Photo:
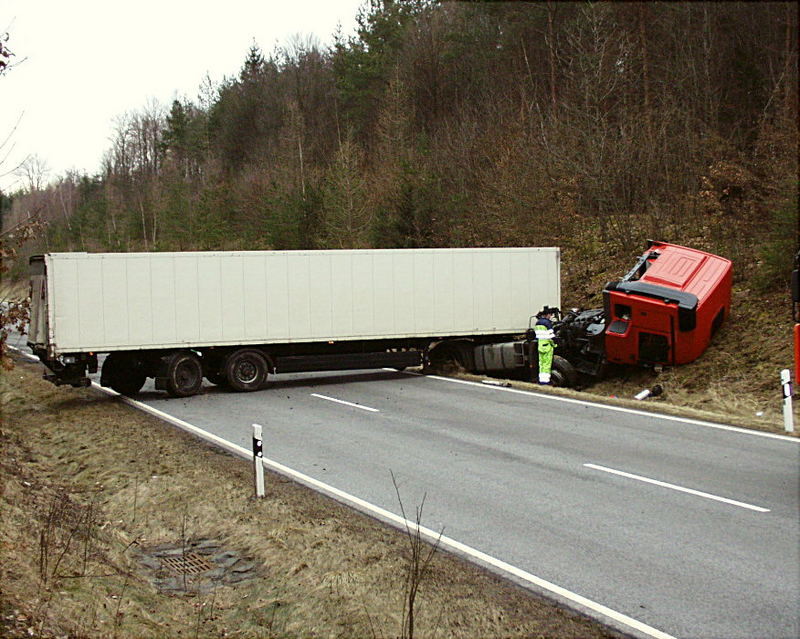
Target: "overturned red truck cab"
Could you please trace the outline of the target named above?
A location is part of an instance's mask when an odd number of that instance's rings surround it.
[[[732,266],[730,260],[698,250],[661,242],[650,242],[647,250],[639,259],[633,269],[620,280],[608,283],[603,291],[606,322],[605,341],[605,356],[608,362],[620,364],[656,364],[677,365],[692,362],[706,350],[713,335],[730,313],[732,280]]]
[[[651,366],[686,364],[695,360],[706,350],[714,334],[730,314],[732,281],[732,265],[730,260],[703,251],[667,243],[649,241],[647,249],[628,273],[618,281],[609,282],[603,289],[604,307],[586,310],[574,309],[562,315],[558,309],[548,309],[557,316],[553,326],[556,347],[550,383],[559,386],[574,386],[580,376],[596,380],[605,376],[609,364]],[[508,374],[514,370],[525,369],[528,378],[535,379],[538,368],[537,342],[534,330],[529,330],[524,341],[479,345],[474,350],[474,365],[463,367],[493,374]]]

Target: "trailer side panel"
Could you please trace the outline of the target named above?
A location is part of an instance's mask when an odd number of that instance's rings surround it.
[[[304,342],[374,340],[445,336],[506,334],[524,331],[528,318],[546,305],[557,306],[560,302],[560,257],[558,248],[456,249],[144,253],[122,254],[53,253],[46,256],[52,346],[55,353]]]

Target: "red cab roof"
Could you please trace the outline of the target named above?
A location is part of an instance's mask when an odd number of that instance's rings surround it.
[[[658,253],[658,258],[648,260],[649,266],[639,281],[667,287],[694,294],[700,303],[711,294],[719,283],[731,269],[730,260],[698,250],[671,244],[656,242],[651,245],[649,251]]]

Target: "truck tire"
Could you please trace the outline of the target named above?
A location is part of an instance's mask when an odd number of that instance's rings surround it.
[[[269,368],[266,357],[256,350],[250,349],[241,349],[233,353],[227,358],[224,369],[227,382],[231,389],[240,392],[249,392],[258,390],[263,386],[267,379]]]
[[[201,388],[203,377],[202,364],[198,355],[189,351],[179,351],[170,356],[167,363],[166,378],[166,390],[172,397],[187,397],[197,394]]]
[[[551,382],[552,386],[571,388],[575,386],[577,382],[577,372],[571,363],[562,357],[554,355],[551,370]]]
[[[119,353],[115,352],[109,354],[103,363],[101,375],[101,385],[111,388],[122,395],[131,396],[139,392],[146,381],[146,375],[140,360],[126,353]]]

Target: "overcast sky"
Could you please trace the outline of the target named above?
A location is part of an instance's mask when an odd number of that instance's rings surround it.
[[[227,0],[211,3],[181,0],[0,0],[0,32],[9,31],[8,47],[15,55],[16,66],[0,79],[0,145],[0,174],[6,174],[30,154],[44,159],[53,179],[71,168],[92,174],[98,171],[113,130],[115,118],[129,111],[140,110],[153,99],[167,107],[175,97],[196,100],[199,87],[207,74],[215,82],[237,74],[253,41],[266,53],[296,36],[316,36],[323,46],[331,43],[338,24],[346,36],[354,31],[355,17],[364,0]],[[10,191],[20,185],[17,177],[0,175],[0,189]]]

